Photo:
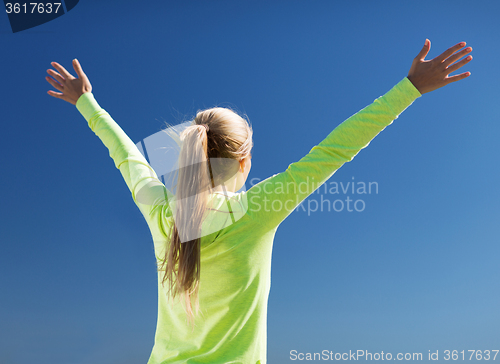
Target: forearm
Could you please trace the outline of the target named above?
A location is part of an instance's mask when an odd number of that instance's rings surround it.
[[[165,186],[159,181],[155,172],[133,142],[117,123],[112,119],[108,112],[101,108],[91,93],[85,93],[78,100],[76,104],[77,108],[87,121],[90,128],[100,139],[109,151],[109,155],[113,160],[115,165],[120,171],[126,183],[132,194],[133,199],[146,217],[155,205],[166,203],[168,199],[168,193],[165,189]]]
[[[277,211],[273,210],[266,219],[259,221],[268,221],[270,225],[278,224],[301,202],[329,178],[344,164],[350,161],[364,148],[384,129],[389,125],[417,98],[422,96],[406,77],[384,95],[340,124],[320,143],[312,148],[308,154],[298,161],[289,165],[286,171],[269,178],[254,186],[248,192],[248,196],[251,203],[250,210],[258,211],[259,203],[263,204],[265,200],[270,201],[268,205],[272,206],[274,200],[280,200],[274,205],[286,207]],[[266,213],[262,209],[260,213]]]

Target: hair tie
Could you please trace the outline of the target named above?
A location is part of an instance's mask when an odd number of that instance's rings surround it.
[[[209,131],[209,126],[206,124],[200,124],[202,125],[205,127],[207,134]]]

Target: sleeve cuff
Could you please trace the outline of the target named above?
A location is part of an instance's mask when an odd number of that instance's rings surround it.
[[[406,76],[400,83],[402,88],[406,91],[407,95],[413,99],[411,100],[415,100],[417,98],[422,96],[422,95],[409,79]]]
[[[90,91],[81,95],[78,99],[75,105],[78,110],[84,117],[88,122],[97,110],[98,112],[101,108]]]
[[[406,76],[405,77],[399,82],[389,91],[382,97],[384,102],[390,107],[392,111],[395,115],[399,115],[419,97],[422,95],[420,93]]]

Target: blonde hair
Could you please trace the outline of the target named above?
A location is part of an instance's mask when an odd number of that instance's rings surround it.
[[[182,145],[179,157],[179,166],[176,193],[176,204],[174,214],[174,220],[163,259],[159,265],[159,270],[164,272],[162,284],[167,284],[170,295],[174,298],[178,294],[184,297],[186,314],[189,322],[194,326],[194,314],[191,296],[195,299],[195,305],[196,315],[199,311],[200,249],[200,232],[205,215],[209,197],[213,188],[219,185],[237,172],[240,161],[250,155],[253,144],[252,137],[253,133],[252,128],[248,120],[229,108],[217,107],[197,112],[192,124],[180,133],[180,138]],[[216,169],[213,163],[220,160],[232,161],[236,163],[218,163]],[[185,231],[192,232],[191,236],[186,238]],[[192,201],[187,203],[189,197]]]

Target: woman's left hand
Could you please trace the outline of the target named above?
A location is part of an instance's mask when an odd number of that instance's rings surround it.
[[[63,100],[75,105],[80,96],[85,93],[92,91],[92,87],[89,81],[77,59],[73,59],[73,66],[77,74],[78,78],[73,77],[66,69],[56,62],[51,62],[51,64],[59,73],[51,69],[47,69],[47,73],[55,79],[53,79],[46,75],[46,80],[55,88],[61,92],[48,91],[48,94],[52,96]]]
[[[413,84],[421,94],[433,91],[454,82],[461,80],[470,76],[471,72],[466,72],[453,76],[449,76],[449,74],[459,69],[472,60],[472,55],[458,61],[460,58],[472,51],[472,47],[461,49],[467,44],[464,42],[458,43],[432,60],[424,60],[430,49],[430,40],[426,39],[424,46],[418,55],[414,59],[407,77]]]

